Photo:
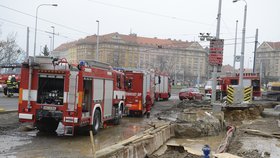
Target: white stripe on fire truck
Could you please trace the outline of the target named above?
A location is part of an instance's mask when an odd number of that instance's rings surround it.
[[[67,103],[68,97],[68,92],[64,92],[63,103]]]
[[[115,100],[117,96],[118,98],[119,99],[125,99],[125,91],[114,91],[114,98]]]
[[[30,101],[36,101],[37,99],[37,90],[30,90]],[[28,89],[23,89],[22,96],[22,100],[24,101],[28,101]]]

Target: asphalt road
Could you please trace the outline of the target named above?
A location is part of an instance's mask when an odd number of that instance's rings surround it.
[[[0,92],[0,109],[2,109],[6,111],[13,110],[19,109],[18,108],[18,97],[17,93],[15,96],[9,98],[4,95],[3,92]]]
[[[90,138],[88,132],[76,135],[72,137],[62,135],[63,131],[63,125],[58,126],[57,133],[52,135],[38,132],[37,130],[25,131],[25,124],[18,123],[17,113],[12,113],[8,114],[0,114],[0,157],[17,157],[21,158],[30,157],[68,157],[72,158],[81,157],[92,157],[92,147],[90,142]],[[178,97],[176,96],[172,96],[169,101],[164,101],[156,102],[152,109],[151,116],[149,119],[145,117],[124,117],[120,125],[116,126],[109,126],[105,128],[100,130],[98,134],[94,136],[94,141],[96,150],[112,145],[120,141],[128,138],[151,127],[148,124],[152,121],[157,119],[155,115],[160,112],[168,109],[179,102]],[[16,98],[6,98],[3,100],[8,99],[7,103],[17,104]]]

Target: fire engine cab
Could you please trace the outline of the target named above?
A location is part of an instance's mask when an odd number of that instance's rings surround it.
[[[123,114],[125,94],[124,85],[124,73],[113,70],[108,64],[95,61],[82,61],[77,65],[72,65],[67,62],[66,59],[61,59],[46,57],[35,57],[34,59],[30,58],[28,63],[23,63],[21,71],[21,82],[20,87],[18,113],[20,122],[33,122],[39,131],[54,132],[57,128],[60,121],[64,126],[64,135],[74,135],[74,129],[77,127],[86,127],[93,130],[95,135],[103,125],[109,122],[116,124],[119,124]]]
[[[255,97],[261,97],[261,86],[260,77],[258,73],[243,73],[243,84],[244,88],[247,87],[252,87],[253,89],[253,94],[251,94]],[[229,85],[238,85],[239,83],[239,73],[238,73],[233,76],[231,76],[221,77],[222,82],[221,85],[221,91],[224,97],[225,96],[227,95],[227,89]]]
[[[216,95],[217,99],[219,99],[221,95],[223,97],[227,95],[227,90],[229,85],[238,85],[239,83],[239,74],[233,74],[235,75],[228,76],[224,76],[217,79],[217,85],[216,89],[217,94]],[[256,97],[260,97],[261,95],[261,86],[260,77],[258,73],[243,73],[243,83],[244,87],[246,87],[250,86],[253,88],[253,92],[252,96]],[[211,79],[209,80],[208,80],[205,86],[205,92],[206,96],[210,96],[211,98],[212,86],[212,79]]]

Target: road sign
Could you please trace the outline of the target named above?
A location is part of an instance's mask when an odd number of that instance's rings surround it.
[[[210,42],[210,53],[218,53],[222,54],[223,52],[224,40],[222,39],[212,39]]]

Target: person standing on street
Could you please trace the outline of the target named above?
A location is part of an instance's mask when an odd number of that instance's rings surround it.
[[[150,113],[152,104],[152,102],[151,98],[149,94],[147,94],[145,99],[146,101],[145,105],[146,103],[146,112],[145,112],[147,116],[148,119],[150,117]]]

